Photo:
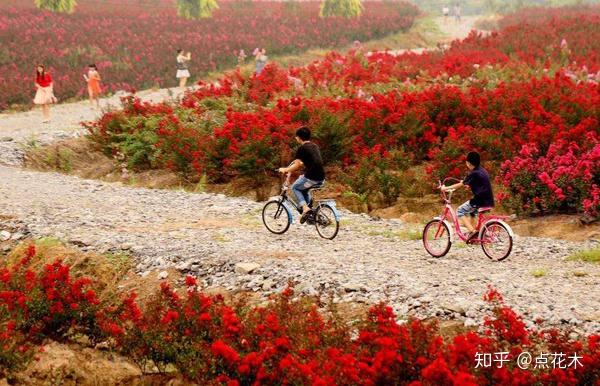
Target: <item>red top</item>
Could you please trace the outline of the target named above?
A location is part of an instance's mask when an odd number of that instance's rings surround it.
[[[45,73],[44,76],[40,76],[39,73],[36,77],[36,82],[39,86],[44,87],[48,87],[52,83],[52,79],[50,74],[49,73]]]

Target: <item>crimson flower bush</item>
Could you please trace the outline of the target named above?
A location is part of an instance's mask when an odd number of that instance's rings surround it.
[[[36,255],[35,247],[31,245],[22,259],[14,265],[0,269],[0,318],[7,334],[15,331],[19,331],[35,341],[47,337],[57,340],[63,340],[77,333],[87,334],[91,336],[96,332],[94,318],[100,307],[96,293],[92,288],[92,281],[87,278],[72,278],[70,274],[70,267],[58,260],[51,264],[44,265],[42,272],[36,273],[30,267],[31,261]]]
[[[503,300],[497,291],[490,287],[484,298],[489,304],[490,313],[481,328],[451,337],[440,336],[436,322],[413,319],[398,321],[391,308],[383,304],[374,305],[362,316],[350,324],[332,303],[323,308],[322,302],[296,296],[290,287],[260,306],[253,306],[242,300],[227,303],[221,295],[202,294],[194,277],[185,278],[186,293],[175,290],[164,281],[154,295],[143,302],[138,301],[135,293],[126,294],[122,300],[114,299],[110,303],[98,304],[91,279],[71,277],[69,267],[58,262],[47,265],[38,273],[31,270],[37,255],[33,246],[24,252],[20,261],[0,271],[0,374],[8,376],[22,368],[35,354],[40,343],[47,338],[63,340],[74,334],[85,335],[95,342],[106,340],[116,350],[136,361],[144,371],[155,367],[162,371],[173,365],[186,379],[203,384],[220,385],[268,385],[283,384],[312,385],[446,385],[595,385],[600,379],[600,336],[595,335],[573,340],[568,330],[544,329],[541,324],[535,330],[527,328],[521,318]],[[577,366],[542,366],[525,370],[516,365],[516,357],[523,352],[538,355],[549,352],[562,353],[567,358],[577,355]],[[478,355],[504,353],[503,366],[478,364]]]

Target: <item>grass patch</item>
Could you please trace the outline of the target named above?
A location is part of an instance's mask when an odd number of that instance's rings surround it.
[[[118,253],[111,253],[105,254],[106,259],[117,273],[123,273],[129,270],[132,266],[131,258],[129,254],[122,252]]]
[[[531,271],[532,276],[536,277],[534,278],[539,278],[543,277],[547,275],[547,270],[542,268],[540,269],[536,269]]]
[[[63,245],[63,242],[59,239],[55,237],[42,237],[40,238],[35,240],[35,244],[37,247],[46,248],[44,249],[51,248],[61,246]]]
[[[219,243],[225,243],[231,241],[226,236],[220,233],[218,233],[212,235],[213,240]]]
[[[380,236],[391,239],[395,239],[403,241],[419,240],[422,238],[422,234],[420,230],[414,229],[403,229],[405,230],[396,231],[386,230],[382,231],[376,230],[372,230],[367,233],[370,236]]]
[[[600,263],[600,247],[592,249],[584,250],[575,253],[566,258],[569,261],[581,261],[591,263]]]
[[[53,170],[56,170],[65,173],[70,173],[73,169],[73,161],[75,154],[70,148],[57,146],[53,151],[48,151],[43,155],[43,159],[42,163],[47,167]],[[39,151],[44,152],[44,148],[38,148],[31,146],[29,147],[34,151]]]

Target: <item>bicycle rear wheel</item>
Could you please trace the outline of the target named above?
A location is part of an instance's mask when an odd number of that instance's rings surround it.
[[[424,228],[422,239],[425,249],[431,256],[438,258],[444,256],[449,252],[452,243],[451,240],[450,230],[444,221],[435,219],[428,222]]]
[[[484,224],[481,234],[481,245],[484,252],[489,259],[496,261],[501,261],[507,258],[511,253],[513,245],[513,239],[510,232],[504,224],[496,221],[491,221]]]
[[[326,239],[333,240],[337,236],[339,229],[339,222],[332,207],[326,204],[317,207],[315,213],[314,219],[317,232],[321,237]]]
[[[262,219],[265,226],[269,231],[275,234],[283,234],[288,230],[292,221],[292,215],[283,203],[278,200],[272,200],[267,202],[263,208],[262,215]]]

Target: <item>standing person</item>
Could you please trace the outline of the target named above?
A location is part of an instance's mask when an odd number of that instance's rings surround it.
[[[191,52],[188,52],[186,56],[182,49],[177,49],[177,56],[176,60],[177,66],[177,71],[176,78],[179,79],[179,88],[185,88],[187,81],[190,75],[187,62],[191,61]]]
[[[458,24],[461,20],[461,8],[459,3],[456,3],[455,7],[454,5],[454,12],[455,20]]]
[[[87,81],[89,98],[92,108],[95,104],[99,109],[99,97],[101,90],[100,84],[101,78],[96,65],[91,63],[88,68],[88,73],[84,75],[84,79]]]
[[[242,66],[243,65],[245,61],[247,56],[244,50],[245,49],[241,49],[238,54],[237,57],[238,66]]]
[[[50,120],[50,109],[49,105],[57,102],[57,100],[53,93],[53,81],[51,75],[45,71],[45,66],[39,63],[36,70],[36,77],[35,81],[36,93],[35,97],[33,101],[35,105],[40,105],[42,109],[43,119],[43,123],[48,123]]]
[[[265,66],[268,59],[266,55],[266,51],[264,48],[260,49],[256,48],[253,52],[255,56],[256,64],[256,68],[255,73],[258,75],[262,72]]]
[[[448,5],[445,5],[442,10],[442,11],[444,18],[444,23],[447,23],[449,14],[450,13],[450,9],[449,9]]]

